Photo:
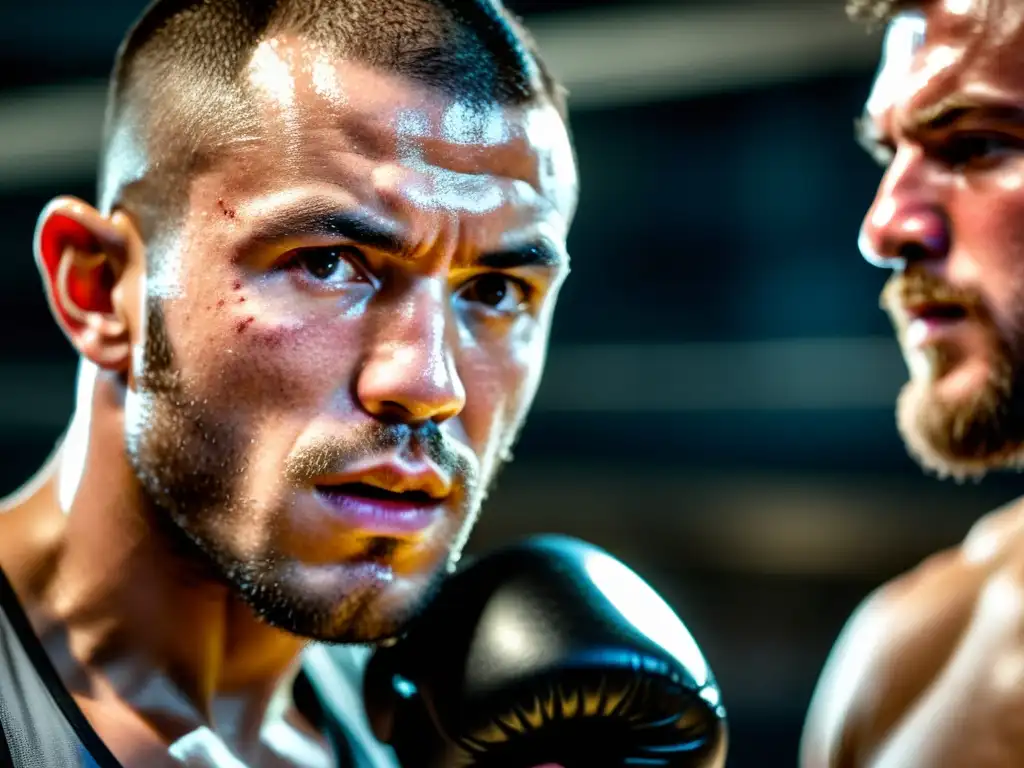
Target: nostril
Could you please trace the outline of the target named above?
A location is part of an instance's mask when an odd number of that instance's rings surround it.
[[[380,420],[389,423],[405,423],[409,421],[412,414],[409,408],[399,402],[392,400],[384,400],[379,402],[376,415]]]
[[[920,243],[906,243],[899,248],[898,256],[902,260],[908,263],[920,262],[927,259],[931,254],[930,250]]]
[[[908,263],[927,259],[944,257],[949,247],[949,224],[943,212],[934,208],[928,208],[906,214],[895,221],[891,235],[897,256]]]

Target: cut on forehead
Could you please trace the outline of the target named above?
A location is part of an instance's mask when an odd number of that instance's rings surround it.
[[[539,98],[549,98],[567,123],[563,91],[546,68],[527,30],[495,0],[156,0],[128,34],[119,51],[108,99],[105,146],[100,169],[99,203],[105,212],[119,203],[136,209],[137,218],[166,221],[168,205],[182,207],[186,182],[227,143],[257,132],[259,120],[243,74],[259,44],[277,35],[294,36],[315,44],[328,56],[353,60],[421,82],[469,104],[524,104]]]

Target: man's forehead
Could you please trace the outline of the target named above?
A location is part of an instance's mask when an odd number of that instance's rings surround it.
[[[366,156],[420,162],[429,153],[444,164],[467,165],[457,169],[469,173],[492,173],[526,179],[545,188],[554,185],[576,191],[576,168],[567,129],[555,107],[544,98],[517,107],[496,102],[470,103],[409,78],[332,54],[320,46],[302,39],[278,37],[259,44],[247,70],[248,84],[260,102],[261,121],[267,129],[285,134],[337,132],[340,141],[358,141],[358,152]]]
[[[919,9],[900,13],[888,25],[883,43],[880,63],[866,108],[868,114],[878,116],[896,104],[926,109],[934,103],[951,99],[1001,95],[999,91],[1018,90],[1024,83],[1020,65],[1024,63],[1024,4],[997,2],[990,0],[935,0],[922,4]]]
[[[292,121],[318,114],[339,123],[354,120],[397,136],[398,140],[431,138],[457,145],[496,146],[527,137],[526,120],[529,113],[545,106],[543,101],[521,107],[504,105],[494,101],[470,103],[411,78],[332,53],[318,44],[296,37],[275,37],[259,44],[247,68],[248,85],[264,102],[264,118]]]

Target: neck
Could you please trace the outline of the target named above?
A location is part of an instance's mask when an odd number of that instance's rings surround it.
[[[277,694],[292,681],[304,641],[261,623],[228,587],[211,577],[199,555],[170,534],[172,521],[161,522],[161,513],[148,502],[126,458],[123,434],[123,384],[115,377],[83,365],[75,416],[56,454],[36,478],[0,513],[0,541],[10,541],[10,547],[0,546],[0,560],[71,692],[93,700],[126,702],[172,739],[201,725],[227,732],[244,742],[257,735]]]

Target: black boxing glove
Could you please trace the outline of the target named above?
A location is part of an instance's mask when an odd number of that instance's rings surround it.
[[[376,651],[364,677],[364,700],[375,735],[393,747],[403,768],[452,768],[459,766],[522,768],[553,764],[568,768],[617,768],[621,766],[723,767],[727,748],[726,722],[717,683],[685,625],[649,585],[623,564],[599,548],[567,537],[543,536],[492,553],[463,568],[447,579],[433,602],[396,644]]]

